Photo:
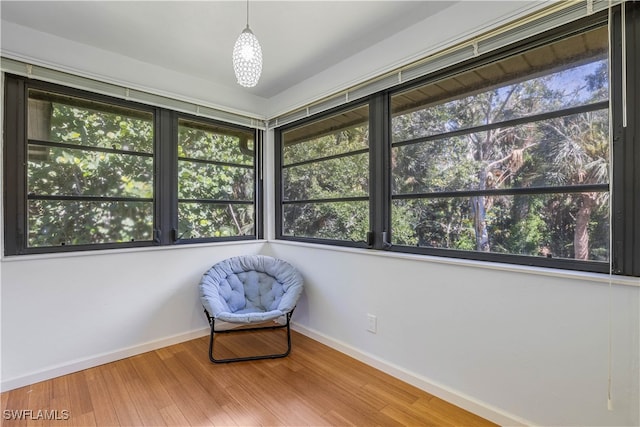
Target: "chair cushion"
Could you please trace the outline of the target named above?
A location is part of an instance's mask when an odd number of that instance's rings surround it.
[[[246,323],[261,322],[277,318],[293,310],[302,291],[303,283],[302,277],[296,269],[285,261],[264,255],[250,255],[230,258],[216,264],[204,274],[200,283],[200,295],[202,304],[212,317],[221,320],[234,323]]]

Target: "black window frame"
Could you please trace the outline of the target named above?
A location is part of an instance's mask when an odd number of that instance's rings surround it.
[[[27,77],[5,73],[4,98],[4,256],[35,254],[60,253],[129,248],[133,248],[245,240],[255,240],[263,238],[263,203],[261,162],[263,139],[263,130],[187,114],[164,108]],[[27,240],[27,150],[28,144],[27,125],[29,93],[31,89],[147,112],[152,114],[154,136],[152,157],[153,161],[153,238],[149,240],[72,245],[29,247]],[[206,122],[254,134],[255,147],[253,162],[253,173],[255,182],[254,201],[254,233],[246,236],[213,237],[194,239],[178,239],[176,234],[177,226],[177,161],[178,117],[184,117],[190,120]],[[100,196],[91,198],[99,201],[110,199]]]
[[[173,240],[177,244],[210,242],[213,238],[217,241],[232,241],[245,240],[255,238],[261,238],[263,232],[262,228],[261,183],[259,172],[259,166],[262,155],[262,143],[261,139],[262,133],[255,129],[234,126],[218,120],[191,115],[184,113],[174,113],[172,119],[176,132],[171,133],[176,138],[172,146],[172,158],[175,158],[175,178],[173,182],[175,183],[176,205],[175,219],[173,223],[172,234]],[[183,238],[178,232],[179,226],[178,203],[187,202],[191,199],[182,199],[177,196],[179,183],[178,166],[179,161],[199,162],[205,164],[216,164],[237,167],[244,167],[253,171],[254,188],[252,201],[240,201],[207,199],[198,201],[211,204],[220,203],[230,203],[247,205],[251,203],[254,207],[253,217],[254,225],[254,233],[250,235],[244,235],[213,237]],[[253,133],[254,143],[254,150],[252,167],[244,165],[182,157],[178,156],[177,148],[179,143],[177,130],[179,126],[180,120],[223,128],[244,131],[248,133]]]
[[[640,277],[640,95],[640,2],[624,2],[613,10],[611,24],[613,31],[611,35],[612,63],[613,75],[621,78],[623,66],[626,70],[626,85],[622,84],[622,78],[611,79],[613,102],[612,106],[613,122],[613,168],[612,235],[612,274]],[[626,108],[627,123],[623,121],[623,113]],[[622,54],[626,42],[626,53]],[[627,30],[623,38],[622,30]]]
[[[411,82],[389,91],[389,103],[392,95],[436,81],[460,74],[476,68],[553,42],[559,39],[597,27],[606,26],[607,15],[603,13],[588,19],[572,23],[521,42],[503,48],[491,54],[467,61],[447,69],[440,73]],[[473,260],[572,270],[605,273],[609,273],[609,262],[574,260],[576,259],[521,255],[515,254],[439,248],[393,245],[388,248],[393,252],[410,253]],[[436,134],[405,141],[389,142],[390,147],[395,147],[416,142],[440,139],[453,135],[480,132],[499,127],[544,120],[557,116],[561,117],[609,108],[609,101],[602,101],[575,107],[567,107],[557,110],[497,123],[466,128],[442,134]],[[536,188],[517,188],[494,190],[483,190],[455,191],[434,193],[433,196],[446,198],[479,195],[524,195],[555,194],[563,192],[598,192],[609,191],[610,184],[592,184],[580,186],[576,185]],[[391,195],[390,201],[411,198],[404,195]],[[391,236],[393,231],[389,224]]]
[[[450,67],[376,93],[366,99],[370,106],[370,202],[371,229],[367,248],[392,252],[417,254],[510,264],[632,276],[640,277],[640,168],[633,166],[640,163],[640,72],[640,3],[626,3],[611,10],[610,37],[610,101],[604,102],[611,111],[612,120],[610,126],[613,142],[610,146],[613,172],[612,183],[584,188],[610,191],[610,235],[609,262],[588,261],[497,253],[395,245],[391,244],[391,208],[392,204],[391,183],[391,95],[513,55],[592,28],[608,25],[609,12],[604,11],[576,21]],[[281,133],[291,127],[317,120],[329,113],[321,113],[275,129],[276,213],[276,239],[346,246],[353,246],[348,242],[282,236],[282,156]],[[620,81],[622,65],[622,28],[626,28],[626,63],[627,83],[626,106],[628,122],[625,128],[622,122],[622,85]],[[626,7],[626,26],[622,25],[621,7]],[[349,107],[341,106],[330,110],[331,115]]]
[[[289,235],[283,234],[284,208],[285,204],[306,203],[369,201],[369,224],[371,225],[375,219],[371,206],[373,202],[373,175],[371,171],[371,162],[373,158],[372,150],[375,145],[372,139],[371,126],[376,126],[373,118],[374,112],[368,98],[364,98],[323,112],[317,115],[293,122],[277,129],[275,133],[275,170],[278,175],[276,180],[275,195],[279,208],[275,211],[275,231],[276,239],[336,245],[359,248],[371,248],[374,235],[369,231],[362,241],[332,239]],[[298,166],[299,162],[285,166],[284,157],[284,147],[283,134],[292,129],[297,128],[332,117],[341,113],[356,109],[368,105],[369,148],[345,153],[338,155],[321,157],[299,163],[304,164],[317,163],[335,158],[365,153],[369,154],[370,171],[368,176],[369,182],[369,194],[365,196],[288,201],[283,199],[284,180],[282,178],[282,172],[285,168]]]

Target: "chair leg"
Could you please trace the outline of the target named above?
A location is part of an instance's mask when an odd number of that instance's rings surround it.
[[[291,320],[292,311],[286,314],[286,324],[283,325],[249,328],[234,330],[215,330],[215,318],[209,318],[211,326],[211,330],[209,344],[209,358],[212,363],[229,363],[233,362],[282,358],[288,356],[292,346],[291,341],[290,318]],[[238,333],[265,330],[283,329],[281,328],[286,328],[287,338],[287,348],[285,352],[272,354],[253,356],[249,356],[233,358],[216,359],[214,356],[214,351],[215,335],[223,333]]]

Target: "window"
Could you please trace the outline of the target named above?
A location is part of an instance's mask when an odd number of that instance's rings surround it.
[[[178,133],[178,239],[198,239],[212,237],[246,236],[255,234],[255,149],[254,132],[247,130],[240,130],[194,120],[180,119]]]
[[[282,208],[279,221],[280,235],[303,239],[308,238],[349,242],[355,245],[362,245],[366,242],[369,229],[369,156],[368,105],[361,105],[283,130],[280,135],[281,192]]]
[[[607,28],[602,26],[404,91],[391,96],[392,114],[392,222],[399,225],[392,229],[392,244],[397,245],[594,261],[609,264],[609,158],[608,45]]]
[[[256,238],[256,209],[258,189],[256,179],[256,130],[182,115],[177,112],[124,101],[52,84],[6,75],[5,142],[5,251],[6,255],[157,245],[215,240]]]
[[[367,233],[367,246],[372,249],[528,265],[640,276],[640,214],[638,207],[640,173],[634,165],[640,158],[636,134],[638,129],[637,34],[640,29],[640,7],[626,5],[627,86],[622,86],[622,30],[620,8],[616,8],[609,28],[606,13],[600,13],[412,81],[369,96],[368,151],[355,145],[352,152],[341,148],[340,132],[348,126],[349,107],[342,107],[276,129],[278,182],[280,209],[276,238],[310,241],[345,245]],[[349,221],[327,221],[338,216],[336,208],[327,216],[321,206],[347,200],[351,208],[362,202],[359,214],[342,216]],[[623,125],[623,112],[631,119]],[[621,102],[626,89],[626,103]],[[335,225],[349,223],[348,228]]]
[[[62,245],[77,245],[132,241],[150,241],[153,237],[153,113],[70,97],[31,88],[28,92],[27,139],[27,168],[26,246],[35,248]]]

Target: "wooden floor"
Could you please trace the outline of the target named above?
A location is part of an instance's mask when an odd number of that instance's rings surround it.
[[[293,332],[293,351],[288,358],[229,364],[211,364],[208,359],[208,338],[201,338],[72,374],[6,392],[1,394],[2,426],[187,426],[191,425],[206,426],[305,426],[347,425],[366,426],[483,426],[491,423],[366,365],[300,334]],[[242,350],[257,350],[253,343],[273,347],[275,338],[282,339],[284,330],[263,333],[259,338],[252,333],[219,336],[216,358]]]

